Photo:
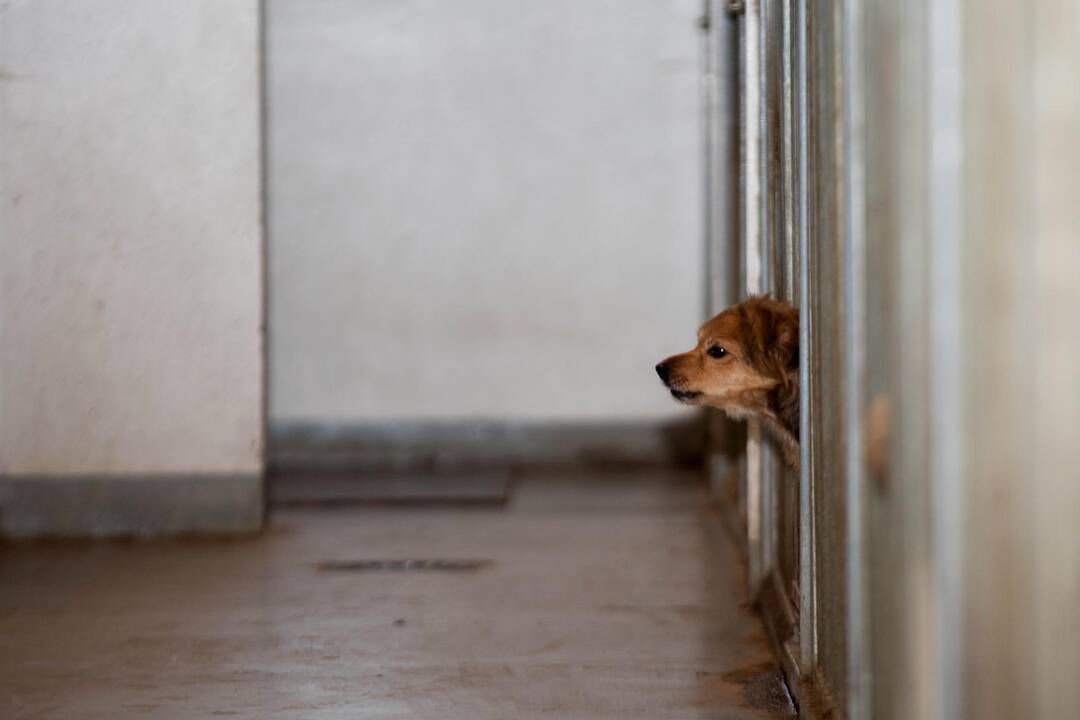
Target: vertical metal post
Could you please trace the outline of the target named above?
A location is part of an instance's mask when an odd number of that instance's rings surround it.
[[[932,542],[935,596],[932,600],[936,617],[936,675],[931,691],[942,719],[961,718],[963,703],[963,564],[964,530],[963,449],[964,445],[961,354],[963,349],[962,318],[962,158],[963,144],[962,91],[963,63],[961,9],[959,0],[934,0],[928,3],[929,51],[928,63],[930,144],[929,151],[929,237],[933,261],[929,263],[929,293],[932,303],[929,315],[930,353],[930,482]]]
[[[742,217],[742,253],[744,261],[744,285],[748,295],[763,292],[762,232],[764,193],[762,185],[762,146],[764,115],[761,77],[763,70],[761,61],[762,43],[761,0],[747,0],[744,7],[742,25],[742,141],[743,212]],[[756,422],[749,421],[747,426],[746,471],[747,533],[751,592],[757,587],[767,570],[763,521],[763,504],[765,500],[762,484],[764,452],[761,428]]]
[[[847,566],[848,718],[860,720],[871,716],[869,630],[866,609],[866,583],[864,535],[865,504],[863,494],[865,483],[863,442],[865,282],[865,190],[862,54],[862,0],[845,0],[842,12],[842,66],[840,70],[842,86],[843,138],[843,204],[844,264],[846,272],[844,320],[845,326],[845,414],[846,456],[845,460],[846,494]]]
[[[734,83],[735,52],[737,44],[735,36],[736,23],[727,10],[725,0],[705,0],[702,38],[703,70],[702,87],[705,203],[704,214],[708,276],[705,314],[711,317],[736,301],[736,247],[739,240],[737,170],[738,140],[733,134],[737,124],[738,89]]]
[[[756,289],[751,294],[770,292],[773,288],[772,259],[776,240],[772,233],[770,196],[769,131],[768,25],[768,15],[775,0],[757,0],[758,99],[756,122],[758,126],[758,167],[760,211],[758,229],[759,281]],[[760,465],[761,553],[760,568],[763,577],[768,574],[777,557],[776,547],[778,534],[777,523],[776,458],[772,448],[766,440],[762,428],[756,423],[751,423]]]
[[[720,263],[722,248],[718,243],[717,232],[720,221],[716,205],[719,199],[716,190],[717,185],[723,182],[723,178],[717,177],[716,157],[719,140],[718,133],[719,95],[716,68],[715,25],[717,21],[714,10],[714,0],[703,0],[702,15],[700,19],[702,68],[702,74],[699,88],[702,113],[702,146],[704,160],[702,171],[702,181],[704,190],[703,227],[705,246],[705,283],[704,314],[707,318],[712,314],[716,302],[718,277],[723,275]]]
[[[702,93],[705,206],[703,219],[706,245],[706,285],[705,314],[710,317],[735,302],[738,294],[740,214],[738,190],[739,171],[738,164],[739,145],[738,126],[738,23],[726,0],[704,0],[702,24]],[[735,481],[735,458],[741,454],[741,448],[736,449],[731,434],[735,423],[718,411],[709,411],[707,416],[708,450],[707,466],[712,490],[717,497],[725,496],[724,486]]]
[[[807,50],[808,30],[807,0],[797,0],[794,17],[797,72],[796,85],[796,128],[797,172],[796,193],[799,271],[801,290],[799,298],[800,316],[800,471],[799,479],[800,585],[800,647],[801,661],[806,668],[817,663],[817,639],[813,469],[813,447],[810,400],[813,379],[811,371],[812,315],[810,297],[815,290],[810,271],[808,149],[809,145],[808,118],[809,111]]]
[[[782,167],[782,182],[781,189],[783,213],[782,233],[783,237],[783,286],[776,288],[783,298],[794,301],[798,298],[800,290],[798,263],[798,239],[796,235],[795,162],[795,105],[794,88],[796,72],[794,38],[794,0],[780,0],[782,37],[780,41],[781,51],[782,143],[781,147]]]

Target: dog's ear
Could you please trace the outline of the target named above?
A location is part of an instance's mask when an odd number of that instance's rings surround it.
[[[771,335],[768,347],[767,356],[782,384],[788,385],[788,371],[797,370],[799,365],[799,331],[797,311],[793,311],[786,308],[773,309],[772,316]]]
[[[752,325],[762,364],[784,385],[788,385],[788,373],[793,370],[797,370],[799,362],[799,336],[798,311],[781,303],[764,299],[754,299],[748,303],[753,318]]]

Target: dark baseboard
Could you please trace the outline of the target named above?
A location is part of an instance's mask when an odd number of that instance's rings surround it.
[[[476,469],[458,472],[443,471],[438,473],[420,472],[363,473],[359,474],[318,472],[278,474],[269,477],[267,488],[269,505],[273,508],[307,506],[378,505],[432,505],[493,506],[502,505],[510,500],[512,471]]]
[[[698,417],[683,421],[665,422],[598,422],[594,423],[448,422],[340,423],[278,421],[270,423],[268,468],[272,474],[319,472],[377,473],[384,472],[453,472],[468,469],[545,465],[573,465],[594,467],[660,464],[700,464],[704,452],[704,424]]]
[[[9,539],[54,538],[90,538],[179,535],[235,535],[258,532],[264,523],[263,480],[259,474],[231,474],[227,475],[74,476],[0,476],[0,536]]]
[[[797,707],[801,707],[803,700],[800,683],[802,672],[798,660],[799,650],[797,644],[796,628],[798,623],[793,606],[784,589],[784,584],[778,571],[774,568],[765,577],[754,594],[753,603],[762,619],[774,653],[778,661],[790,694]]]

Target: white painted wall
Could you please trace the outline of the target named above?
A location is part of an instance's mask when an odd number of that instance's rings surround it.
[[[256,0],[5,0],[0,9],[0,472],[10,474],[254,472],[261,466],[261,318],[258,82],[258,17]]]
[[[270,420],[359,421],[467,418],[548,419],[652,419],[681,413],[660,387],[651,368],[661,357],[690,346],[703,308],[698,81],[698,0],[398,0],[268,0],[268,69],[271,310]]]

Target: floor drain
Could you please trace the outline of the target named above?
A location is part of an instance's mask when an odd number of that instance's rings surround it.
[[[389,572],[460,572],[480,570],[493,564],[493,560],[485,559],[373,559],[369,560],[339,561],[325,561],[316,564],[317,569],[326,571]]]

